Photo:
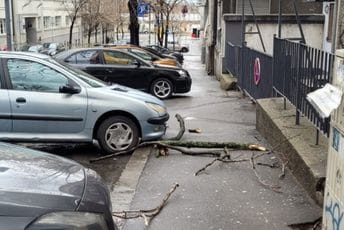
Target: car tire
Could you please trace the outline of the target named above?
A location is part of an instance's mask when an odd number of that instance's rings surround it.
[[[151,94],[152,94],[158,98],[161,99],[165,99],[170,98],[173,92],[173,86],[171,82],[171,81],[166,78],[158,78],[152,82],[150,89]]]
[[[100,146],[103,151],[110,154],[122,151],[127,151],[138,145],[139,141],[139,134],[137,125],[130,119],[126,117],[122,116],[111,116],[103,121],[100,125],[97,131],[97,139]]]
[[[188,52],[188,48],[184,47],[181,49],[181,52],[185,53]]]

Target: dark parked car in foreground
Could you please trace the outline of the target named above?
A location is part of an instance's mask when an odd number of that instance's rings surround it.
[[[162,101],[151,95],[140,91],[116,84],[109,86],[104,82],[86,73],[64,63],[60,63],[46,55],[25,52],[0,52],[0,140],[22,142],[56,142],[92,143],[96,140],[104,152],[109,153],[130,150],[141,141],[147,141],[159,139],[165,134],[166,128],[165,123],[169,118],[166,107]]]
[[[117,49],[96,47],[94,48],[74,49],[63,52],[55,56],[55,59],[63,61],[88,73],[106,82],[112,83],[116,83],[144,91],[148,92],[161,99],[169,98],[174,93],[185,93],[190,91],[191,87],[191,78],[188,72],[181,68],[170,66],[155,65],[144,60],[137,56],[122,49],[116,50]]]
[[[117,229],[112,218],[112,209],[109,191],[107,187],[99,175],[93,170],[86,168],[75,162],[58,156],[13,145],[0,142],[0,188],[1,192],[0,201],[0,229],[5,230],[46,230],[50,229],[77,230],[95,229],[100,230],[112,230]]]

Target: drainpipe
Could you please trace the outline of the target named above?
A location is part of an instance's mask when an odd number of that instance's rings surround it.
[[[337,46],[337,32],[339,23],[338,18],[339,11],[340,5],[340,1],[338,0],[336,0],[334,4],[334,11],[332,27],[332,36],[331,53],[333,53],[334,54],[336,50]]]
[[[218,0],[214,0],[213,11],[214,9],[213,25],[213,37],[212,46],[214,46],[215,48],[217,37],[217,29],[218,13]]]
[[[210,75],[214,75],[215,73],[215,50],[217,35],[217,14],[218,16],[217,10],[218,0],[213,0],[210,9],[210,15],[212,15],[212,40],[211,44],[209,48],[209,61],[208,74]]]

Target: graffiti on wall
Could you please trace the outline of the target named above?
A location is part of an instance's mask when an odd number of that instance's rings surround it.
[[[333,200],[330,196],[328,192],[326,198],[325,213],[326,213],[328,217],[327,219],[331,222],[327,224],[333,223],[332,224],[332,229],[333,230],[341,230],[341,223],[344,214],[339,203],[337,202],[333,202]],[[327,228],[330,229],[331,229],[331,228]],[[330,227],[329,225],[328,227]]]

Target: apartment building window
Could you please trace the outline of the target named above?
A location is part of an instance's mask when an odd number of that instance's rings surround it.
[[[44,16],[43,19],[43,24],[44,28],[48,28],[50,25],[50,17],[48,16]]]
[[[42,21],[41,17],[38,17],[37,20],[37,29],[40,30],[41,30],[41,19]]]
[[[50,25],[51,27],[55,27],[55,17],[50,17]]]
[[[69,26],[70,24],[70,17],[69,16],[65,16],[65,22],[66,26]]]
[[[55,27],[60,27],[61,25],[61,16],[55,16]]]
[[[6,24],[5,19],[1,18],[3,19],[0,19],[0,34],[5,34],[6,32]]]

